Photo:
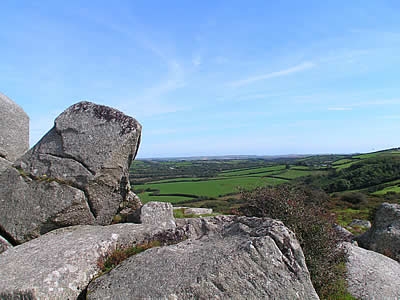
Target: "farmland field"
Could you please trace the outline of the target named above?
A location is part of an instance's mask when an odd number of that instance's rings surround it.
[[[168,202],[179,205],[200,203],[204,205],[203,201],[222,203],[237,196],[241,190],[252,190],[258,187],[269,186],[274,186],[297,178],[314,174],[324,174],[326,171],[316,170],[307,166],[295,165],[289,164],[294,160],[284,161],[256,160],[242,160],[211,161],[213,160],[201,161],[177,161],[145,162],[141,161],[133,166],[133,172],[136,167],[139,173],[143,174],[144,180],[137,177],[139,183],[134,184],[134,189],[143,202],[155,201]],[[154,176],[148,171],[154,168]]]
[[[135,186],[135,190],[145,190],[147,189],[158,190],[158,192],[143,192],[138,194],[141,199],[145,202],[152,201],[166,201],[175,203],[198,198],[202,199],[209,198],[216,198],[233,193],[238,193],[242,189],[249,190],[257,187],[269,185],[275,185],[286,181],[287,180],[276,178],[271,178],[249,177],[244,176],[242,177],[228,178],[216,179],[218,178],[199,181],[180,181],[164,183],[151,183],[153,182]]]
[[[131,167],[130,180],[134,191],[141,199],[143,203],[153,201],[170,202],[177,206],[209,207],[220,212],[228,212],[244,203],[240,196],[240,190],[252,190],[258,187],[269,186],[274,186],[284,183],[304,184],[321,188],[331,195],[331,202],[330,209],[338,218],[342,224],[350,218],[358,215],[364,217],[368,215],[368,211],[383,201],[399,201],[400,195],[400,162],[399,157],[400,151],[392,149],[372,153],[352,155],[320,155],[292,158],[266,159],[262,158],[236,159],[229,159],[173,160],[151,160],[135,161]],[[341,195],[347,192],[357,192],[364,193],[368,198],[368,203],[360,206],[352,205],[340,200]]]

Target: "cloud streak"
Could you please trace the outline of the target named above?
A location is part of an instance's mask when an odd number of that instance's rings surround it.
[[[228,85],[232,87],[239,87],[251,84],[256,82],[265,80],[278,77],[286,76],[313,68],[317,65],[311,62],[305,62],[290,68],[274,72],[259,75],[251,76],[247,78],[235,81],[230,82]]]

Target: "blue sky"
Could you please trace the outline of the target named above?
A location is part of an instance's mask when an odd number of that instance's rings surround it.
[[[0,91],[20,105],[31,118],[31,147],[51,128],[57,115],[74,103],[85,100],[114,107],[136,118],[144,127],[139,157],[158,157],[245,154],[259,155],[366,152],[400,146],[400,17],[400,1],[133,1],[22,1],[2,0],[0,4]]]

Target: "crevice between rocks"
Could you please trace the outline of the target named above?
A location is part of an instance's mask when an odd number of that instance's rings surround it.
[[[88,205],[90,213],[92,214],[95,219],[97,218],[97,214],[94,208],[90,198],[89,194],[85,189],[81,189],[77,187],[76,188],[81,190],[84,194],[86,199],[86,201]]]
[[[90,173],[94,176],[96,175],[96,172],[92,170],[83,162],[79,160],[75,157],[71,156],[73,155],[68,155],[64,153],[63,155],[59,155],[51,153],[46,153],[47,155],[63,159],[70,159],[78,163],[83,167]]]
[[[0,235],[9,242],[12,246],[16,246],[20,244],[13,238],[11,234],[9,234],[0,224]]]

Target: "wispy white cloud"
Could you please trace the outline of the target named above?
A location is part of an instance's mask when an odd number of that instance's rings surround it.
[[[137,46],[142,48],[147,52],[152,54],[156,59],[160,61],[160,66],[166,67],[167,71],[165,74],[154,74],[155,78],[162,78],[155,82],[145,86],[134,95],[126,95],[117,106],[130,110],[129,106],[135,105],[135,112],[139,111],[146,116],[157,114],[169,113],[187,109],[173,103],[166,103],[164,98],[167,94],[185,86],[186,73],[185,68],[183,63],[169,51],[168,43],[157,38],[135,18],[130,15],[125,15],[123,11],[119,11],[123,17],[118,21],[112,21],[106,16],[99,14],[93,15],[88,11],[82,10],[79,14],[95,23],[105,27],[126,38],[129,42],[133,41]],[[195,63],[200,64],[202,59],[198,58]]]
[[[255,82],[269,79],[279,77],[290,75],[296,73],[309,69],[313,68],[317,65],[316,64],[312,62],[305,62],[303,63],[290,68],[274,72],[259,75],[251,76],[247,78],[235,81],[228,83],[229,86],[234,87],[240,87],[246,85],[251,84]]]
[[[192,59],[192,64],[196,67],[200,66],[202,63],[202,59],[200,55],[195,55]]]

